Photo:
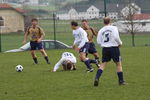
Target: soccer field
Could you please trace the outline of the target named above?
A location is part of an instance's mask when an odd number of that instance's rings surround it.
[[[150,69],[149,64],[150,66],[149,58],[150,60],[150,52],[149,54],[150,47],[122,47],[121,50],[123,61],[124,75],[126,80],[129,84],[125,86],[119,86],[118,84],[115,65],[111,61],[108,65],[101,78],[101,82],[99,87],[94,87],[93,82],[97,68],[94,64],[93,66],[95,70],[91,73],[85,73],[85,69],[86,69],[85,65],[78,60],[77,66],[79,70],[73,71],[63,71],[60,69],[56,73],[51,72],[54,65],[59,59],[62,52],[67,51],[73,52],[78,59],[78,54],[73,50],[67,49],[69,50],[51,50],[47,51],[51,61],[52,65],[47,65],[42,57],[41,57],[39,52],[37,52],[39,63],[38,65],[34,65],[29,52],[13,53],[6,53],[8,54],[1,53],[0,56],[1,61],[0,68],[0,100],[150,100],[150,79],[149,81],[150,72],[149,74]],[[15,72],[15,65],[21,64],[24,68],[23,72]],[[101,49],[97,47],[100,54]]]

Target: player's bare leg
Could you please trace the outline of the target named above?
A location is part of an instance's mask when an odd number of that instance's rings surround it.
[[[107,64],[107,62],[104,62],[104,64],[103,62],[97,71],[94,83],[94,86],[98,86],[99,82],[99,80],[103,72],[103,71],[105,68]]]
[[[42,55],[43,55],[45,60],[46,60],[47,64],[50,64],[50,62],[48,58],[47,54],[44,49],[41,49],[40,51]]]
[[[96,53],[93,53],[93,55],[95,58],[97,67],[101,66],[100,65],[100,62],[99,55],[96,51]]]
[[[125,83],[123,76],[123,72],[121,60],[120,62],[116,62],[117,70],[118,79],[119,85],[126,85],[128,83]]]
[[[31,50],[31,54],[35,64],[38,64],[37,55],[36,57],[35,50]]]

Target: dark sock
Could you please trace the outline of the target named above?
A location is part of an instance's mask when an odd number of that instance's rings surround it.
[[[98,63],[99,64],[100,64],[100,60],[99,57],[95,57],[95,59]]]
[[[92,69],[92,66],[90,64],[90,60],[89,59],[83,62],[85,63],[85,64],[88,69]]]
[[[38,64],[37,58],[33,58],[35,64]]]
[[[99,80],[100,77],[103,71],[104,70],[98,69],[96,74],[96,78],[94,78]]]
[[[94,63],[95,65],[96,61],[97,60],[90,59],[89,58],[90,63]]]
[[[50,64],[48,57],[49,56],[46,56],[44,57],[47,63]]]
[[[118,77],[119,81],[120,82],[124,82],[123,76],[123,72],[117,72]]]

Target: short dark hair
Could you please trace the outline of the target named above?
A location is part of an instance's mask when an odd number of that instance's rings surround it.
[[[106,25],[110,24],[111,20],[111,18],[107,17],[106,16],[103,20],[105,25]]]
[[[33,18],[31,21],[31,22],[36,21],[38,22],[38,19],[37,18]]]
[[[89,22],[85,19],[84,19],[80,22]]]
[[[67,63],[67,70],[71,70],[73,66],[73,64],[71,63]]]
[[[78,22],[75,21],[71,21],[71,25],[74,26],[78,26]]]
[[[64,61],[62,65],[64,70],[71,70],[73,66],[73,63],[65,61],[65,63]]]

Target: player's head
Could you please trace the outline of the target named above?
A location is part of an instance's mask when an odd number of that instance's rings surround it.
[[[63,65],[63,69],[66,70],[72,70],[73,66],[73,63],[71,61],[67,60],[65,61],[64,61],[62,65]]]
[[[84,19],[84,20],[81,21],[82,26],[83,28],[87,28],[89,25],[88,26],[88,21]]]
[[[31,21],[32,25],[35,26],[38,24],[38,19],[37,18],[33,18]]]
[[[71,22],[71,27],[73,30],[77,29],[78,25],[78,22],[74,21]]]
[[[109,25],[111,22],[111,18],[107,17],[106,16],[103,20],[105,25]]]

